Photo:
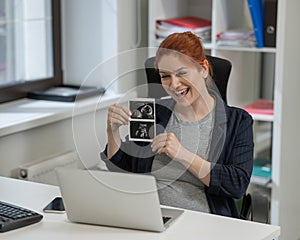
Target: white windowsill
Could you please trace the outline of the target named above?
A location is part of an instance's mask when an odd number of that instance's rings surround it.
[[[53,123],[65,119],[73,117],[71,116],[79,115],[95,111],[100,109],[105,108],[118,101],[122,95],[114,93],[107,93],[100,97],[93,97],[74,102],[61,102],[55,101],[35,100],[26,98],[8,103],[0,104],[0,137],[12,134],[40,126]]]

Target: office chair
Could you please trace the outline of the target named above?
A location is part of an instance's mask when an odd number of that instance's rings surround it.
[[[238,208],[240,211],[240,217],[245,220],[249,220],[262,223],[270,223],[270,201],[268,196],[257,191],[253,191],[253,192],[245,194],[244,194],[243,198],[240,199],[236,201]]]
[[[227,87],[232,65],[230,61],[226,59],[221,58],[207,55],[207,59],[210,63],[212,67],[213,72],[212,77],[220,93],[223,100],[227,103]],[[151,57],[145,60],[145,69],[147,78],[148,88],[148,97],[156,98],[160,98],[167,95],[162,86],[161,85],[160,75],[158,73],[154,68],[155,57]]]
[[[210,63],[212,67],[212,78],[216,85],[224,102],[227,103],[227,87],[232,66],[231,62],[229,60],[208,55],[206,57]],[[154,68],[155,57],[151,57],[145,60],[145,68],[148,86],[148,97],[155,98],[160,98],[169,95],[165,91],[161,85],[161,81],[159,73]],[[253,213],[252,212],[252,198],[250,193],[246,193],[241,199],[236,200],[236,203],[240,212],[241,218],[247,220],[252,220]]]

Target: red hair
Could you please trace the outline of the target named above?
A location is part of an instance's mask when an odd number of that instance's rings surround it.
[[[204,60],[206,60],[205,50],[204,49],[200,38],[192,32],[188,31],[189,32],[178,33],[174,33],[170,35],[166,38],[163,41],[160,45],[156,53],[155,68],[158,69],[158,64],[157,64],[161,57],[166,54],[170,54],[170,50],[180,53],[189,57],[194,61],[200,65],[202,65]],[[210,75],[212,71],[211,66],[208,61],[209,71]]]

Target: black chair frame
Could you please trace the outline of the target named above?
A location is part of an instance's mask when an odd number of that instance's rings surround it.
[[[220,93],[223,100],[227,103],[227,87],[230,74],[232,67],[232,65],[230,61],[226,59],[208,55],[206,57],[210,63],[212,67],[212,77]],[[161,85],[161,81],[160,76],[156,70],[155,71],[154,65],[155,57],[149,57],[145,62],[145,69],[147,77],[148,89],[148,96],[155,98],[160,98],[168,95],[164,90]]]

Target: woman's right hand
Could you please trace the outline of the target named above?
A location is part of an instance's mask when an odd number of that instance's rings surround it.
[[[113,104],[115,105],[110,106],[108,110],[107,126],[107,130],[113,132],[114,132],[118,131],[119,127],[123,125],[127,125],[129,123],[131,116],[131,114],[130,109],[122,105],[117,104]]]

